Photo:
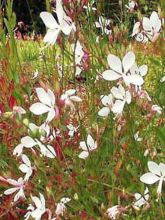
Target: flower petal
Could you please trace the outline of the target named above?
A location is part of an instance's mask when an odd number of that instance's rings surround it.
[[[144,82],[143,78],[141,78],[143,77],[137,74],[133,74],[131,75],[125,76],[124,79],[125,83],[128,84],[132,84],[137,86],[141,86]]]
[[[152,29],[152,25],[150,19],[146,17],[143,17],[143,22],[142,20],[143,27],[145,31],[151,31]]]
[[[111,81],[117,80],[117,79],[121,78],[121,74],[119,74],[115,72],[112,70],[107,70],[102,73],[102,77],[106,80]]]
[[[61,25],[62,22],[64,17],[64,11],[62,6],[62,2],[63,1],[60,0],[56,1],[56,11],[58,19],[59,24]]]
[[[8,195],[12,194],[18,190],[18,188],[11,188],[9,189],[4,191],[5,196],[6,195]]]
[[[41,11],[40,16],[44,23],[47,28],[54,29],[58,27],[59,26],[56,21],[52,14],[48,12],[42,12]]]
[[[90,151],[92,147],[93,148],[95,144],[95,142],[91,135],[88,134],[87,139],[87,144],[89,148]]]
[[[124,70],[124,73],[127,73],[128,71],[128,69],[129,71],[134,64],[135,62],[135,54],[134,53],[130,51],[130,52],[127,53],[124,57],[122,61],[123,66]]]
[[[140,177],[140,181],[146,184],[153,184],[157,182],[158,180],[159,182],[159,177],[152,173],[149,172],[145,174]]]
[[[157,12],[153,11],[150,17],[150,21],[151,23],[153,28],[158,32],[160,31],[161,27],[161,19],[159,17]]]
[[[36,88],[37,95],[38,97],[40,102],[46,105],[51,106],[51,101],[50,97],[46,91],[42,88]]]
[[[45,44],[46,43],[51,44],[51,45],[55,44],[60,31],[60,29],[53,29],[55,30],[48,29],[46,35],[45,35],[43,40]]]
[[[21,143],[25,146],[23,147],[30,148],[34,147],[37,143],[29,136],[24,136],[26,137],[21,138]]]
[[[109,112],[110,114],[110,109],[108,107],[104,107],[101,109],[100,110],[98,113],[98,115],[104,117],[108,116]]]
[[[27,173],[29,169],[29,167],[24,164],[21,164],[19,167],[19,168],[23,173]]]
[[[112,109],[111,109],[113,113],[118,114],[122,114],[125,103],[125,101],[120,100],[116,100],[113,106],[112,105]]]
[[[49,122],[53,120],[56,114],[54,109],[50,109],[48,114],[47,117],[46,121]]]
[[[82,151],[79,155],[78,157],[82,159],[86,159],[89,155],[89,152],[87,151]]]
[[[34,196],[32,196],[32,199],[35,204],[35,205],[37,208],[41,208],[42,205],[40,199],[38,197]]]
[[[108,56],[107,60],[109,65],[111,69],[121,74],[122,74],[122,65],[121,60],[116,56],[111,54],[109,55]]]
[[[149,161],[148,164],[148,168],[150,172],[159,176],[161,176],[160,169],[158,164],[152,161]]]
[[[139,67],[139,71],[141,76],[145,76],[146,75],[148,70],[148,66],[147,65],[143,65]]]
[[[86,142],[85,141],[81,141],[80,144],[80,148],[85,151],[88,151],[88,149],[86,145]]]
[[[32,104],[30,108],[30,110],[32,113],[36,115],[40,115],[45,113],[51,110],[50,109],[50,108],[44,104],[38,102],[33,104]]]
[[[165,177],[165,164],[164,163],[160,163],[159,165],[159,169],[162,175]]]
[[[28,157],[24,154],[22,156],[22,160],[27,166],[31,166],[31,163]]]

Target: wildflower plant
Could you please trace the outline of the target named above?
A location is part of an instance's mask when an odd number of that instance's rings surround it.
[[[121,1],[114,7],[119,9],[119,14],[112,13],[108,14],[106,8],[108,3],[104,1],[68,1],[64,0],[46,1],[48,11],[42,11],[38,17],[47,28],[45,36],[30,34],[21,38],[14,33],[16,20],[12,8],[12,1],[8,0],[5,9],[1,11],[0,26],[5,24],[8,32],[0,28],[0,170],[0,192],[1,196],[0,219],[33,219],[37,220],[44,219],[52,220],[63,219],[132,219],[165,218],[164,201],[165,164],[163,147],[165,143],[164,108],[165,104],[164,93],[164,78],[163,17],[160,8],[155,8],[150,14],[146,9],[144,15],[141,4],[137,1]],[[131,39],[127,27],[134,25]],[[6,17],[2,15],[6,12]]]

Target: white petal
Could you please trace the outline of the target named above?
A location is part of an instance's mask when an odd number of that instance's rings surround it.
[[[124,73],[127,73],[128,71],[128,69],[129,71],[134,64],[135,62],[135,54],[132,52],[128,52],[124,57],[122,61],[123,66],[124,70]]]
[[[105,95],[106,96],[101,96],[101,101],[104,106],[108,106],[113,104],[113,99],[112,94],[107,95],[109,96]]]
[[[75,102],[81,102],[82,100],[80,97],[76,96],[71,96],[70,99]]]
[[[134,196],[136,200],[138,200],[143,196],[139,193],[135,193]]]
[[[102,77],[106,80],[111,81],[117,80],[117,79],[121,78],[121,74],[119,74],[115,72],[112,70],[107,70],[102,73]]]
[[[48,114],[47,117],[46,121],[49,122],[53,120],[56,114],[54,109],[50,109]]]
[[[66,35],[69,35],[71,33],[72,27],[72,26],[67,23],[68,22],[63,21],[63,24],[61,28],[62,32]]]
[[[122,65],[121,60],[116,56],[111,54],[107,56],[109,57],[107,58],[109,66],[111,67],[111,69],[121,74],[122,74]]]
[[[57,0],[56,3],[56,11],[58,19],[58,22],[61,24],[63,20],[64,16],[64,11],[62,5],[62,1],[61,0]]]
[[[44,23],[47,28],[54,29],[58,27],[59,26],[56,21],[52,14],[48,12],[42,12],[41,11],[40,16]]]
[[[143,65],[139,67],[139,71],[141,76],[145,76],[146,75],[148,70],[148,66],[147,65]]]
[[[161,176],[160,169],[158,164],[152,161],[149,161],[148,164],[148,168],[150,172],[159,176]]]
[[[118,114],[122,114],[125,103],[125,101],[120,100],[116,100],[113,106],[112,105],[112,109],[111,109],[113,113]]]
[[[165,82],[165,76],[163,76],[160,81],[161,82]]]
[[[42,88],[36,88],[37,95],[38,97],[40,102],[46,105],[51,106],[51,101],[50,97],[46,91]]]
[[[21,189],[20,187],[20,189],[17,194],[16,194],[14,198],[14,202],[18,201],[20,198],[25,198],[24,192],[22,187]]]
[[[98,113],[98,115],[104,117],[108,116],[109,112],[110,114],[110,109],[108,107],[104,107],[101,109],[100,110]]]
[[[39,210],[41,209],[38,209],[34,210],[31,214],[31,216],[36,220],[40,220],[42,215],[44,214],[43,211]]]
[[[165,164],[164,163],[160,163],[159,165],[159,169],[163,177],[164,176],[165,178]]]
[[[143,77],[137,74],[133,74],[131,75],[125,76],[124,79],[125,83],[128,84],[132,84],[137,86],[141,86],[144,82],[143,78],[141,78]]]
[[[80,144],[80,148],[85,151],[88,151],[88,149],[86,145],[85,141],[81,141]]]
[[[27,173],[29,169],[29,167],[24,164],[21,164],[19,167],[19,168],[23,173]]]
[[[79,154],[79,158],[84,159],[85,159],[89,156],[89,152],[87,151],[83,151]]]
[[[13,154],[14,155],[20,156],[22,154],[23,148],[24,147],[23,144],[21,144],[17,145],[14,149]]]
[[[21,139],[21,143],[25,146],[23,147],[30,148],[31,148],[36,145],[36,143],[30,136],[26,136],[22,138]]]
[[[53,92],[53,90],[52,92],[49,88],[47,93],[49,96],[51,101],[51,105],[54,106],[55,104],[55,96]]]
[[[143,27],[145,31],[151,31],[152,30],[152,26],[149,18],[145,17],[143,17],[143,22],[142,20]]]
[[[35,204],[36,207],[39,208],[42,206],[41,202],[39,198],[35,196],[33,196],[32,199]]]
[[[74,95],[76,92],[76,90],[74,89],[70,89],[65,92],[65,93],[70,96]]]
[[[43,40],[44,42],[52,45],[55,44],[60,31],[60,29],[53,29],[55,30],[48,29],[46,35],[45,35]]]
[[[41,103],[37,102],[37,103],[32,104],[30,108],[30,110],[33,114],[38,115],[44,114],[45,113],[49,111],[51,109],[49,107]]]
[[[5,191],[4,192],[5,195],[9,195],[12,194],[18,190],[18,188],[11,188]]]
[[[88,134],[87,139],[87,144],[89,148],[89,150],[94,147],[95,143],[95,142],[91,135]]]
[[[117,99],[119,99],[123,100],[123,95],[117,87],[112,87],[111,92],[113,96]],[[125,90],[124,93],[125,95]]]
[[[46,156],[50,158],[55,158],[56,156],[56,155],[55,151],[53,147],[49,145],[47,145],[47,149],[45,157]]]
[[[131,102],[131,93],[128,91],[126,91],[126,101],[129,105]]]
[[[140,29],[140,22],[136,22],[134,25],[133,30],[132,36],[133,36],[139,33]]]
[[[40,200],[42,204],[42,207],[45,207],[45,199],[43,195],[44,194],[39,193],[40,197]]]
[[[157,32],[159,32],[161,28],[161,20],[160,20],[157,12],[153,11],[150,17],[150,21],[152,25],[153,28],[156,29]]]
[[[146,184],[153,184],[157,182],[158,180],[159,182],[159,177],[152,173],[149,173],[149,172],[145,174],[140,177],[140,181]]]
[[[31,166],[31,163],[28,157],[24,154],[22,156],[22,160],[27,166]]]

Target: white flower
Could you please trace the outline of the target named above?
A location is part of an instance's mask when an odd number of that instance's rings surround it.
[[[45,123],[44,123],[40,126],[35,125],[34,123],[30,123],[29,125],[29,129],[33,132],[37,132],[37,131],[41,134],[40,139],[40,141],[45,142],[49,141],[53,141],[59,133],[59,131],[56,131],[49,126],[49,124]]]
[[[75,75],[77,76],[78,74],[79,76],[82,70],[80,67],[81,67],[81,63],[84,55],[84,51],[82,46],[81,45],[79,41],[77,41],[76,44],[72,44],[72,46],[71,46],[74,53],[75,58],[74,56],[76,67],[76,71]]]
[[[113,98],[112,94],[108,94],[110,95],[101,96],[101,100],[102,104],[106,107],[101,108],[99,112],[98,111],[98,115],[104,117],[108,116],[108,115],[110,112],[110,110],[113,104]]]
[[[45,25],[48,29],[46,34],[44,38],[44,42],[47,43],[51,44],[53,45],[56,41],[58,36],[61,31],[66,35],[69,35],[72,29],[74,29],[74,26],[71,19],[66,15],[63,9],[62,5],[62,1],[61,0],[57,0],[59,1],[56,1],[56,13],[58,21],[56,21],[56,20],[51,13],[47,12],[42,12],[41,11],[40,16],[43,21]]]
[[[31,176],[33,171],[32,170],[31,163],[28,157],[24,154],[22,154],[22,159],[23,163],[19,166],[19,168],[24,174],[25,172],[25,175],[24,180],[27,181],[29,180],[30,176]]]
[[[161,163],[159,165],[152,161],[149,161],[148,164],[148,168],[150,172],[146,173],[140,177],[140,181],[146,184],[152,185],[153,184],[157,182],[159,182],[158,185],[157,191],[158,195],[160,195],[162,191],[162,185],[164,180],[165,182],[165,164]]]
[[[13,179],[7,179],[7,182],[12,185],[13,185],[13,188],[11,188],[5,191],[4,192],[5,195],[10,195],[16,192],[17,191],[19,191],[15,194],[14,198],[14,202],[18,201],[20,198],[25,198],[24,190],[25,186],[25,183],[22,177],[17,180],[17,181]]]
[[[28,136],[21,138],[21,144],[17,145],[14,150],[13,152],[13,156],[14,155],[20,156],[22,153],[24,147],[27,148],[31,148],[31,149],[35,146],[39,146],[40,150],[42,155],[50,158],[55,158],[56,156],[56,155],[55,151],[53,147],[49,145],[45,145],[40,142],[42,141],[40,141],[36,138],[34,139],[29,136]]]
[[[161,82],[165,82],[165,76],[163,76],[160,81]]]
[[[141,86],[144,82],[143,77],[147,74],[148,70],[148,66],[147,65],[143,65],[139,67],[138,67],[136,63],[131,67],[130,72],[127,76],[128,76],[126,82],[127,80],[127,84],[131,84],[134,80],[135,77],[138,77],[139,79],[136,83],[136,90],[138,90],[138,88],[141,89]]]
[[[162,20],[159,17],[157,12],[153,11],[150,17],[151,18],[143,17],[142,21],[142,25],[140,22],[136,22],[134,25],[132,36],[135,36],[135,39],[140,42],[146,43],[146,42],[150,41],[154,42],[158,37],[159,36],[162,24]]]
[[[84,5],[83,8],[87,10],[89,13],[92,9],[92,11],[96,11],[97,10],[96,7],[93,6],[95,2],[95,0],[91,0],[93,1],[87,3],[87,5]]]
[[[156,105],[152,105],[151,110],[154,112],[159,113],[157,114],[162,114],[162,108],[160,106]]]
[[[139,208],[144,205],[148,204],[149,196],[149,191],[147,187],[146,188],[144,192],[144,195],[142,195],[139,193],[135,193],[134,195],[136,200],[133,204],[133,205],[135,208]]]
[[[65,93],[61,95],[61,100],[64,101],[64,102],[66,106],[70,106],[72,108],[70,109],[74,111],[74,106],[73,102],[81,102],[82,100],[81,98],[75,95],[76,91],[75,89],[70,89],[66,91],[65,92]]]
[[[107,212],[106,212],[109,218],[113,220],[117,219],[118,214],[119,216],[120,210],[119,211],[120,207],[119,205],[116,205],[112,207],[107,209]]]
[[[30,110],[33,114],[37,115],[41,115],[45,113],[48,113],[47,117],[46,122],[50,122],[54,118],[56,114],[55,107],[55,97],[53,92],[52,92],[49,88],[47,92],[42,88],[36,88],[37,95],[40,102],[35,103],[31,105]]]
[[[111,109],[114,114],[116,114],[116,116],[121,115],[122,115],[123,110],[125,105],[125,103],[130,104],[131,102],[131,95],[129,91],[125,91],[124,87],[121,84],[117,87],[112,87],[111,92],[111,93],[116,100],[115,100],[113,105]]]
[[[13,155],[15,155],[20,156],[22,153],[24,147],[27,148],[31,148],[35,146],[36,145],[36,141],[34,140],[29,136],[24,136],[26,137],[21,138],[21,143],[15,147],[14,152],[13,150]]]
[[[34,208],[34,206],[30,204],[28,208],[28,211],[24,217],[25,217],[25,220],[27,220],[31,217],[35,219],[36,220],[40,220],[42,216],[46,211],[45,204],[45,200],[44,196],[40,193],[39,192],[40,197],[39,198],[35,196],[33,197],[32,195],[32,201],[34,202],[35,206]]]
[[[42,155],[52,159],[56,157],[56,154],[54,148],[50,145],[49,144],[47,145],[42,144],[40,141],[36,140],[37,143],[40,149],[40,151]]]
[[[99,16],[99,21],[97,22],[95,22],[96,28],[100,28],[102,33],[103,34],[104,34],[108,35],[112,33],[112,30],[110,29],[111,21],[110,20],[103,17],[104,16]]]
[[[139,137],[139,131],[137,131],[134,135],[134,137],[135,141],[139,141],[138,142],[142,141],[142,138]]]
[[[65,204],[69,202],[71,199],[66,197],[65,197],[61,199],[59,203],[57,203],[57,207],[56,208],[55,213],[58,217],[59,215],[63,216],[65,211],[66,211],[66,205]]]
[[[68,134],[71,138],[72,136],[73,138],[75,131],[76,133],[79,126],[78,127],[74,127],[72,124],[68,124],[70,125],[67,125],[68,130],[69,130]]]
[[[102,73],[102,77],[106,80],[110,81],[114,81],[122,78],[127,86],[129,84],[138,85],[142,85],[143,83],[143,79],[141,75],[139,74],[131,74],[130,70],[133,66],[135,63],[135,54],[132,52],[128,52],[121,61],[117,56],[110,54],[107,58],[108,63],[111,69],[109,69],[105,71]]]
[[[83,141],[80,142],[80,147],[83,151],[79,154],[79,158],[84,159],[85,159],[89,156],[89,152],[95,150],[97,147],[97,142],[95,141],[94,140],[91,135],[88,134],[87,138],[87,142]]]
[[[133,0],[129,0],[128,5],[126,5],[126,8],[131,12],[132,12],[137,8],[135,7],[139,7],[138,6],[137,2]]]

